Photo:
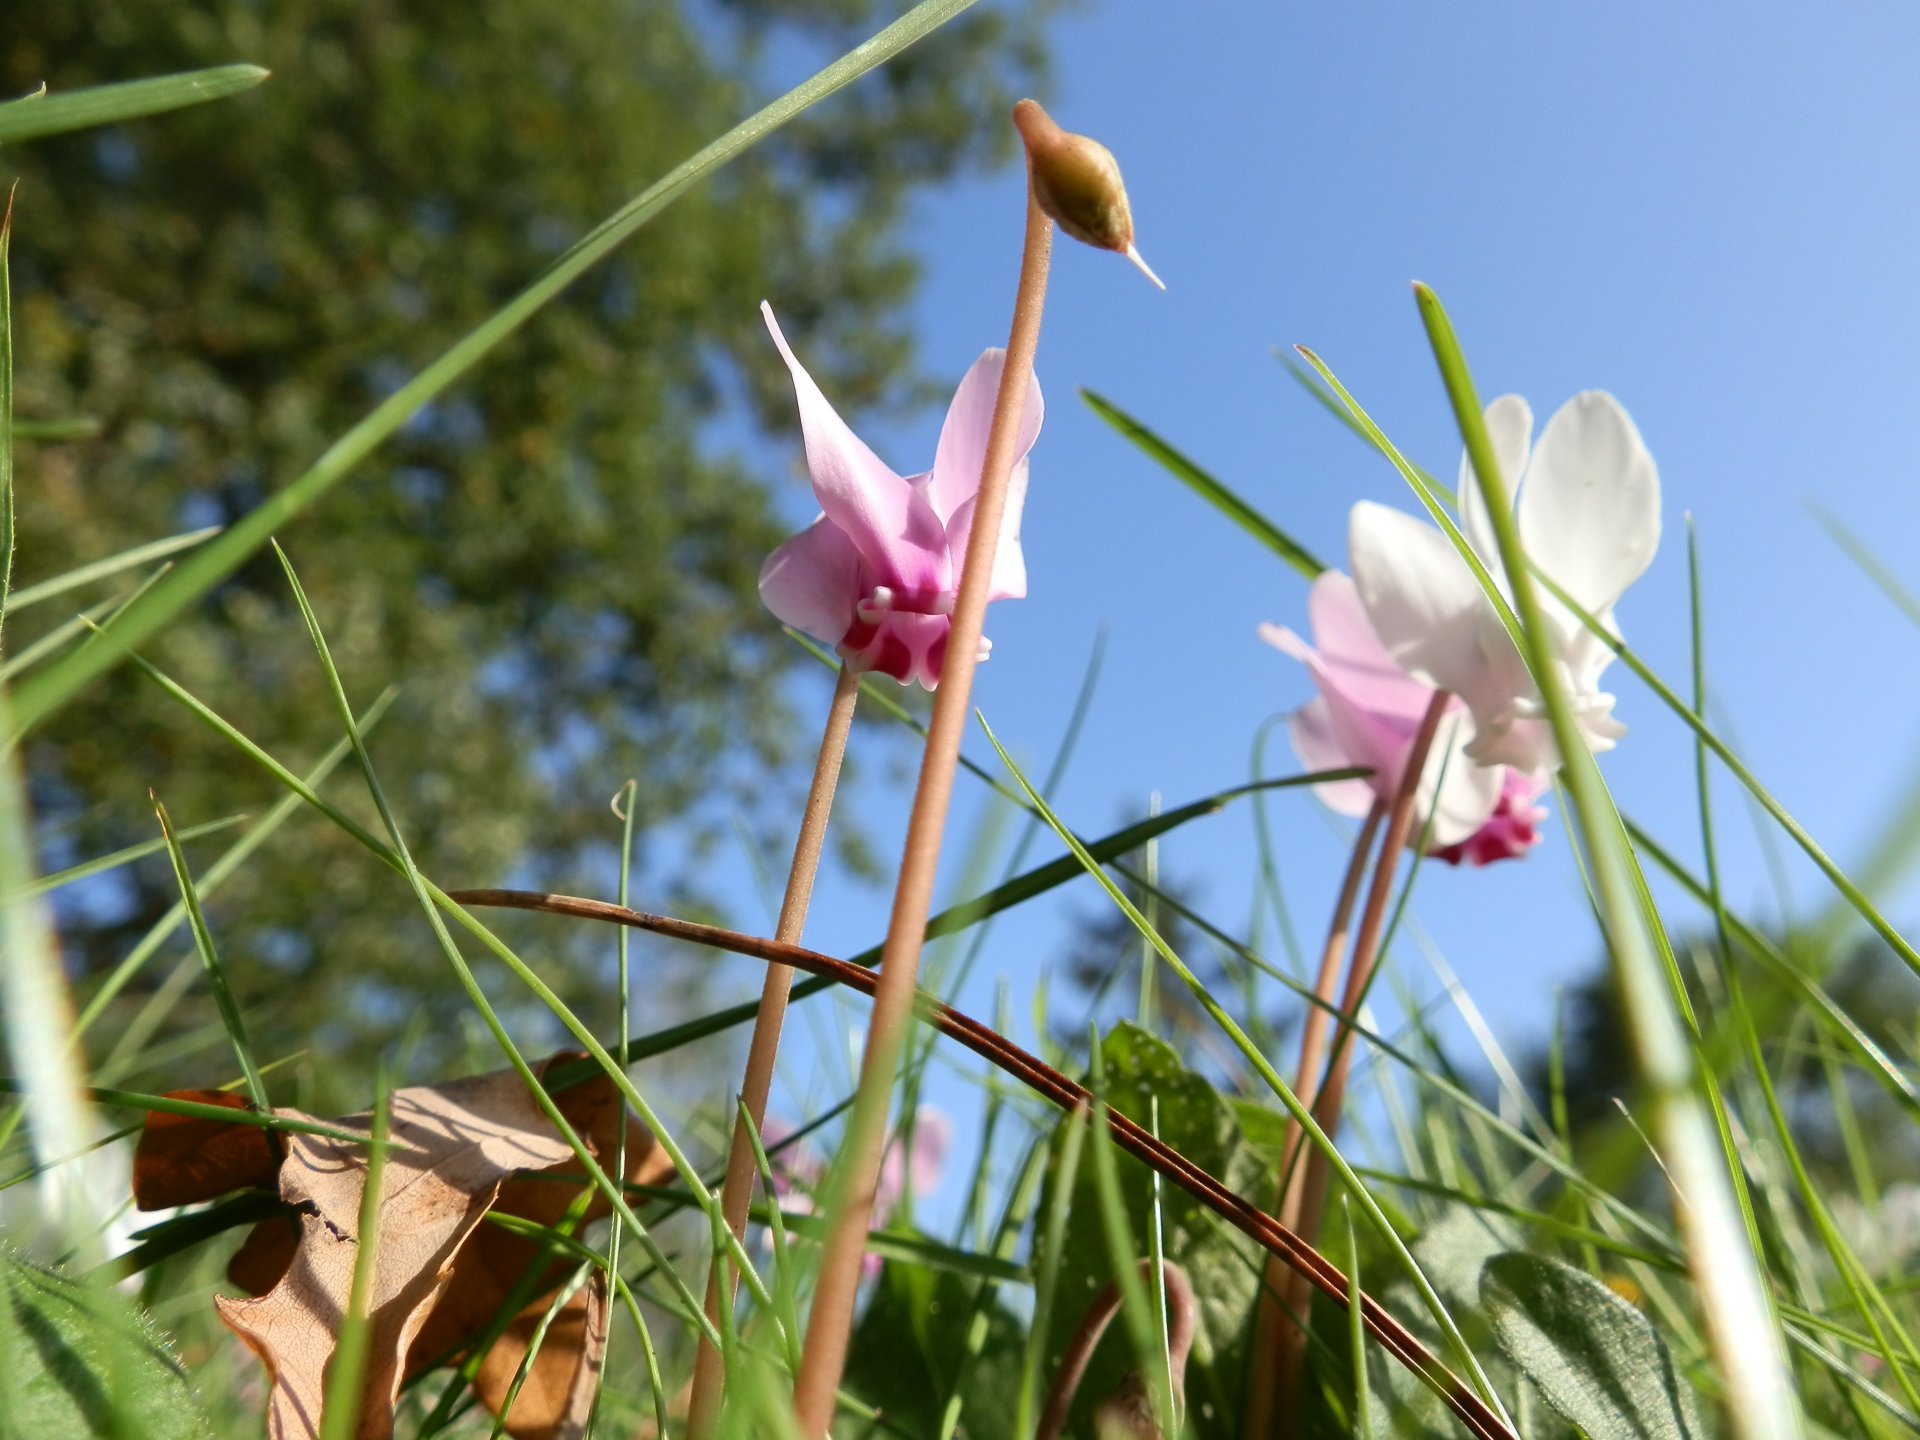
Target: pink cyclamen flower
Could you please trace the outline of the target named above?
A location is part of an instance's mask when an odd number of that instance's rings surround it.
[[[1313,644],[1283,626],[1264,625],[1260,637],[1307,667],[1319,694],[1291,717],[1290,732],[1298,759],[1310,769],[1369,768],[1370,777],[1317,785],[1319,798],[1339,813],[1360,817],[1378,801],[1390,802],[1398,788],[1416,732],[1436,690],[1400,669],[1373,630],[1351,577],[1328,570],[1315,581],[1308,595]],[[1548,782],[1505,766],[1480,766],[1465,756],[1474,731],[1467,707],[1456,698],[1448,704],[1415,801],[1421,827],[1432,813],[1427,854],[1450,863],[1484,864],[1525,855],[1540,839],[1536,829],[1546,813],[1535,806]]]
[[[921,1106],[915,1112],[911,1145],[904,1151],[897,1138],[887,1146],[876,1185],[872,1214],[875,1227],[883,1226],[909,1190],[915,1197],[923,1197],[938,1187],[954,1135],[950,1117],[934,1106]],[[827,1162],[802,1142],[772,1161],[775,1191],[784,1212],[801,1216],[814,1213],[813,1193],[826,1179]],[[779,1145],[793,1130],[778,1120],[768,1120],[762,1131],[763,1142],[770,1148]],[[881,1258],[869,1252],[862,1260],[862,1275],[869,1280],[880,1270]]]
[[[1521,544],[1534,567],[1553,580],[1610,635],[1619,635],[1613,609],[1629,586],[1649,567],[1661,537],[1658,471],[1629,415],[1610,395],[1592,390],[1576,396],[1555,413],[1531,447],[1532,411],[1519,395],[1500,396],[1485,409],[1489,437],[1512,500]],[[1471,759],[1546,774],[1560,762],[1533,678],[1480,583],[1449,539],[1433,526],[1385,506],[1362,502],[1351,513],[1349,547],[1355,581],[1370,622],[1394,661],[1414,676],[1460,695],[1475,717]],[[1611,748],[1626,728],[1613,717],[1614,697],[1600,689],[1600,677],[1615,653],[1562,602],[1542,588],[1540,602],[1558,670],[1583,739],[1595,754]],[[1474,473],[1463,456],[1459,477],[1460,530],[1502,593],[1512,593]]]
[[[777,548],[763,567],[758,582],[762,600],[778,619],[834,647],[852,668],[937,687],[984,464],[987,439],[1005,358],[1002,349],[987,349],[965,375],[945,417],[931,471],[908,477],[897,475],[846,425],[790,349],[768,305],[761,311],[795,385],[811,482],[823,513],[812,525]],[[1004,517],[995,555],[989,599],[1024,598],[1027,578],[1018,531],[1028,479],[1027,458],[1041,425],[1043,406],[1039,384],[1030,375]]]

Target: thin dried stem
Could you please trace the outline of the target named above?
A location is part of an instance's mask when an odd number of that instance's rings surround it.
[[[784,944],[797,944],[802,936],[859,691],[858,674],[843,664],[832,697],[795,846],[774,936]],[[754,1153],[747,1126],[762,1127],[793,976],[792,967],[775,964],[768,966],[750,1043],[740,1098],[745,1111],[736,1120],[721,1197],[723,1218],[737,1240],[743,1238],[755,1179]],[[724,1391],[725,1368],[720,1350],[702,1337],[697,1354],[688,1418],[688,1433],[700,1440],[713,1433]],[[718,1328],[721,1306],[732,1304],[737,1275],[723,1284],[724,1267],[716,1254],[710,1271],[706,1297],[706,1315]]]
[[[1385,801],[1375,800],[1356,839],[1329,927],[1314,988],[1316,1003],[1307,1007],[1294,1086],[1296,1094],[1310,1111],[1315,1103],[1317,1083],[1327,1061],[1330,1015],[1353,914],[1376,835],[1386,811]],[[1248,1440],[1266,1440],[1272,1432],[1284,1330],[1295,1328],[1281,1301],[1293,1284],[1291,1274],[1277,1257],[1268,1258],[1258,1303],[1248,1378],[1247,1413],[1244,1434]],[[1297,1231],[1304,1173],[1299,1161],[1305,1131],[1290,1115],[1283,1147],[1277,1190],[1280,1223]]]
[[[1029,183],[1025,243],[1011,330],[988,440],[972,526],[901,863],[854,1106],[830,1189],[830,1219],[795,1390],[795,1411],[802,1436],[823,1437],[828,1430],[844,1365],[883,1148],[893,1080],[915,993],[919,961],[981,638],[992,572],[1038,337],[1051,249],[1052,226],[1034,201]]]
[[[1360,1004],[1368,990],[1378,956],[1400,856],[1414,830],[1418,790],[1438,728],[1452,697],[1443,689],[1434,694],[1416,732],[1394,798],[1355,945],[1341,1006],[1340,1021],[1324,1080],[1317,1089],[1311,1106],[1314,1120],[1331,1141],[1337,1130],[1352,1054],[1351,1040]],[[1304,1324],[1280,1327],[1274,1422],[1281,1434],[1292,1433],[1300,1410],[1298,1400],[1308,1340]],[[1294,1229],[1310,1243],[1319,1234],[1332,1167],[1318,1150],[1306,1155],[1301,1171],[1298,1209],[1291,1218]],[[1305,1287],[1293,1276],[1282,1296],[1282,1309],[1304,1318],[1311,1301]]]
[[[884,980],[875,971],[801,948],[698,923],[636,911],[602,901],[528,891],[477,889],[453,892],[449,898],[462,905],[513,908],[616,923],[824,976],[872,998]],[[1101,1107],[1115,1143],[1167,1178],[1308,1279],[1311,1285],[1344,1311],[1350,1302],[1346,1276],[1311,1245],[1124,1114]],[[910,998],[915,1010],[935,1029],[989,1061],[1067,1113],[1096,1113],[1091,1092],[985,1025],[915,989]],[[1519,1440],[1499,1415],[1375,1299],[1360,1293],[1361,1322],[1370,1337],[1432,1390],[1479,1440]]]

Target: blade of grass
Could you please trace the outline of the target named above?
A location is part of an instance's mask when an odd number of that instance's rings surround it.
[[[8,191],[4,213],[0,213],[0,626],[7,616],[15,554],[15,509],[13,459],[13,354],[10,252],[14,203],[17,191],[17,181]]]
[[[209,526],[140,545],[13,591],[6,600],[6,612],[12,614],[96,581],[117,575],[128,569],[176,555],[220,533],[221,526]]]
[[[192,933],[223,1024],[243,1074],[250,1099],[263,1112],[272,1108],[265,1084],[254,1060],[241,1013],[232,993],[200,903],[200,899],[180,843],[164,805],[150,793],[163,838],[187,912]]]
[[[1058,1295],[1059,1272],[1071,1202],[1090,1122],[1089,1112],[1082,1109],[1069,1114],[1060,1126],[1060,1153],[1053,1167],[1053,1187],[1047,1212],[1039,1273],[1036,1278],[1032,1328],[1029,1332],[1016,1405],[1015,1437],[1032,1436],[1037,1419],[1042,1377],[1047,1366],[1052,1314]]]
[[[48,892],[96,875],[113,870],[166,850],[169,842],[163,837],[156,840],[138,843],[39,878],[34,884],[33,893]],[[251,817],[243,813],[179,830],[174,838],[181,844],[242,825]]]
[[[1144,917],[1034,789],[982,717],[976,717],[1001,760],[1035,807],[1127,918],[1153,943],[1155,949],[1290,1113],[1360,1205],[1406,1273],[1449,1346],[1455,1352],[1475,1393],[1503,1423],[1509,1423],[1493,1386],[1438,1293],[1379,1206],[1305,1106],[1194,973],[1163,939],[1147,925]]]
[[[44,420],[14,419],[13,434],[15,440],[50,443],[89,439],[98,435],[103,427],[96,417],[82,416],[60,419]]]
[[[1081,388],[1080,397],[1095,414],[1189,488],[1311,581],[1328,567],[1272,521],[1238,495],[1129,414],[1092,391]]]
[[[389,1125],[390,1088],[384,1072],[377,1082],[352,1273],[346,1309],[340,1321],[334,1351],[327,1364],[323,1408],[320,1420],[320,1440],[349,1440],[357,1434],[365,1401],[363,1383],[371,1342],[370,1310],[382,1241],[380,1216]]]
[[[1769,1322],[1771,1312],[1757,1257],[1748,1246],[1709,1117],[1696,1091],[1694,1057],[1647,942],[1627,858],[1628,842],[1570,708],[1505,485],[1467,367],[1447,314],[1429,288],[1416,286],[1416,300],[1493,526],[1521,627],[1522,647],[1545,705],[1591,868],[1638,1072],[1653,1093],[1666,1156],[1674,1171],[1683,1230],[1716,1364],[1725,1386],[1732,1431],[1741,1440],[1790,1440],[1802,1431],[1779,1328]]]
[[[82,89],[62,94],[38,93],[0,105],[0,146],[63,133],[109,125],[219,99],[253,88],[269,77],[268,70],[249,64],[234,64],[171,75]]]
[[[163,582],[121,617],[107,646],[63,660],[22,687],[8,737],[25,734],[234,571],[304,509],[322,497],[403,426],[420,407],[439,396],[579,278],[706,177],[815,104],[886,61],[969,7],[973,0],[924,0],[877,34],[697,152],[577,241],[521,292],[479,324],[336,440],[308,470],[262,503],[209,544],[193,553]]]
[[[533,1099],[659,1269],[676,1296],[698,1309],[698,1302],[656,1241],[628,1206],[619,1184],[608,1177],[513,1041],[446,927],[440,908],[441,898],[418,871],[375,771],[316,616],[289,560],[276,543],[274,547],[322,666],[332,698],[391,844],[390,850],[355,825],[407,880],[439,945],[468,998]],[[701,1180],[643,1100],[637,1107],[696,1195],[705,1195]],[[616,1083],[632,1102],[638,1096],[622,1071],[603,1059]],[[704,1322],[701,1328],[712,1343],[719,1343],[720,1335]],[[713,1198],[705,1196],[702,1208],[712,1210]],[[542,986],[544,1000],[553,993]],[[591,1049],[599,1044],[587,1036]],[[548,1004],[559,1006],[557,995]]]

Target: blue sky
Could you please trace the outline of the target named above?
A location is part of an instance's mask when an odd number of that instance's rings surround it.
[[[1306,675],[1254,638],[1261,620],[1304,626],[1304,583],[1109,431],[1076,396],[1086,386],[1136,414],[1331,561],[1344,555],[1346,511],[1363,497],[1412,508],[1401,480],[1298,391],[1271,352],[1302,341],[1322,355],[1405,451],[1450,476],[1459,446],[1412,303],[1409,280],[1430,282],[1451,310],[1484,395],[1520,390],[1542,418],[1579,389],[1610,389],[1633,414],[1662,472],[1666,539],[1654,567],[1619,610],[1625,636],[1676,686],[1688,667],[1684,514],[1700,525],[1712,702],[1754,770],[1844,865],[1860,860],[1913,774],[1920,637],[1817,526],[1810,505],[1824,505],[1901,571],[1919,520],[1920,285],[1912,260],[1920,196],[1911,138],[1920,131],[1920,14],[1901,6],[1162,5],[1090,4],[1056,24],[1055,118],[1109,143],[1125,168],[1143,250],[1170,287],[1160,295],[1117,259],[1061,243],[1037,368],[1049,401],[1024,526],[1032,597],[989,612],[994,652],[975,697],[1015,752],[1037,765],[1051,752],[1097,631],[1110,635],[1103,684],[1058,807],[1083,834],[1105,832],[1160,792],[1169,806],[1244,780],[1255,729],[1310,696]],[[1475,872],[1426,867],[1419,916],[1504,1040],[1523,1046],[1543,1033],[1554,986],[1588,970],[1598,949],[1558,814],[1528,860]],[[917,312],[928,364],[956,376],[984,345],[1003,343],[1018,253],[1022,180],[1012,171],[927,198],[916,215],[929,277]],[[1622,807],[1691,860],[1699,854],[1689,736],[1619,665],[1608,674],[1631,733],[1604,765]],[[1241,807],[1178,833],[1162,855],[1224,925],[1245,923],[1254,857],[1250,813]],[[1004,922],[963,1004],[986,1009],[999,976],[1023,996],[1097,898],[1088,890]],[[1761,919],[1826,903],[1824,882],[1795,855],[1789,896],[1776,894],[1733,781],[1715,777],[1730,897]],[[1322,927],[1344,847],[1310,799],[1281,798],[1273,805],[1292,902],[1311,941]],[[888,896],[831,871],[822,877],[809,942],[842,954],[879,938]],[[883,856],[896,854],[912,784],[870,773],[850,805]],[[899,470],[924,468],[940,421],[935,413],[872,437]],[[964,784],[944,876],[954,876],[979,789]],[[1434,988],[1415,950],[1395,961],[1419,989]],[[796,526],[814,512],[797,478],[785,496]],[[1883,897],[1899,919],[1913,898],[1899,886]]]

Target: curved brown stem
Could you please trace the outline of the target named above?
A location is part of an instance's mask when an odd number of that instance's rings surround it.
[[[1091,1357],[1121,1304],[1121,1290],[1117,1281],[1110,1281],[1096,1294],[1067,1345],[1033,1440],[1057,1440],[1063,1431]],[[1170,1262],[1162,1262],[1160,1274],[1165,1290],[1168,1317],[1167,1352],[1177,1393],[1184,1374],[1196,1327],[1196,1298],[1183,1268]],[[1139,1263],[1143,1276],[1151,1272],[1154,1261],[1145,1258]]]
[[[584,898],[502,889],[453,891],[449,898],[459,904],[543,912],[624,925],[823,976],[871,997],[880,977],[872,970],[798,947],[715,927]],[[1116,1143],[1191,1195],[1284,1262],[1343,1311],[1349,1306],[1346,1275],[1299,1236],[1126,1116],[1102,1107]],[[1382,1306],[1364,1293],[1359,1296],[1362,1323],[1370,1337],[1433,1391],[1479,1440],[1520,1440],[1498,1413]],[[914,1006],[927,1023],[1031,1088],[1064,1111],[1096,1113],[1091,1092],[978,1021],[916,989]]]

